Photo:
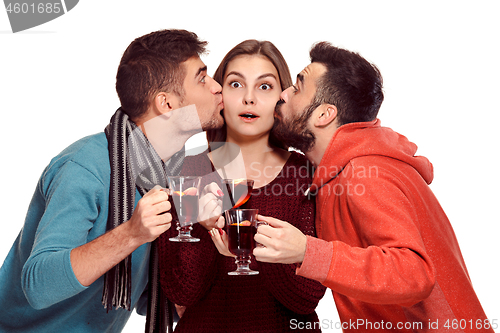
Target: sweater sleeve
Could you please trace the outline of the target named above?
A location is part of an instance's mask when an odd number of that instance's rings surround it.
[[[277,264],[259,263],[259,270],[266,282],[266,286],[269,292],[282,304],[289,309],[296,313],[303,314],[309,314],[314,312],[320,300],[324,295],[326,288],[319,282],[296,274],[297,265],[293,265]]]
[[[205,294],[211,286],[216,275],[216,262],[217,258],[216,253],[216,249],[206,229],[199,224],[195,224],[191,233],[193,237],[200,238],[199,242],[185,244],[183,243],[169,241],[169,238],[175,236],[177,232],[176,227],[172,226],[167,232],[160,236],[159,241],[160,275],[160,281],[163,291],[168,299],[179,305],[183,305],[188,306],[197,303]]]
[[[98,206],[99,196],[104,194],[104,186],[92,173],[76,163],[69,161],[62,166],[52,177],[42,177],[35,194],[38,198],[42,198],[45,203],[44,212],[36,231],[33,247],[31,253],[23,267],[21,280],[23,289],[29,303],[36,309],[46,308],[81,292],[87,288],[79,283],[72,269],[70,258],[71,250],[86,243],[89,232],[100,211]]]
[[[297,265],[274,264],[259,262],[259,270],[265,281],[268,290],[283,305],[294,312],[301,314],[309,314],[314,312],[320,300],[324,295],[326,288],[319,282],[296,274]],[[311,200],[302,194],[309,184],[307,178],[303,178],[294,173],[287,175],[293,178],[281,178],[279,184],[284,191],[278,198],[274,195],[279,187],[276,186],[271,188],[273,200],[266,200],[262,197],[257,207],[264,210],[273,211],[273,217],[285,220],[295,226],[305,234],[309,236],[315,236],[315,213],[314,200]],[[297,169],[302,165],[297,163],[292,165]],[[285,187],[293,184],[293,191],[291,187]],[[301,191],[300,184],[304,185]],[[286,169],[284,174],[287,174]]]
[[[383,304],[397,304],[408,306],[427,298],[432,290],[435,282],[435,272],[434,267],[426,251],[419,231],[417,209],[410,201],[407,188],[398,178],[379,167],[379,177],[342,178],[341,185],[359,191],[350,195],[344,195],[338,203],[342,211],[350,213],[352,225],[362,244],[350,244],[340,241],[329,242],[308,240],[305,259],[298,274],[317,279],[336,292],[365,302]],[[328,259],[313,257],[312,253],[328,253]],[[336,223],[329,220],[322,223]],[[323,266],[328,265],[328,270]]]
[[[187,306],[197,303],[207,292],[213,283],[216,275],[217,259],[218,252],[214,245],[208,232],[201,224],[197,223],[193,225],[192,236],[200,239],[200,242],[190,243],[186,244],[169,241],[169,238],[177,235],[176,225],[172,224],[172,227],[160,237],[158,243],[160,267],[160,281],[162,289],[168,299],[179,305],[183,305]],[[201,183],[201,187],[214,180],[215,175],[212,172],[210,161],[207,157],[205,152],[198,155],[186,158],[181,174],[186,175],[196,175],[205,177]]]

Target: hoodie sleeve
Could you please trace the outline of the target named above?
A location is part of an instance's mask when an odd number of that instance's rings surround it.
[[[338,183],[331,184],[329,190],[344,188],[344,193],[328,204],[335,202],[336,208],[328,207],[323,208],[335,212],[327,214],[328,220],[321,223],[333,224],[339,239],[344,240],[330,242],[308,239],[306,256],[298,274],[319,280],[326,286],[339,293],[368,303],[412,305],[428,297],[435,283],[435,269],[426,251],[420,234],[417,210],[408,189],[400,179],[389,171],[378,167],[377,177],[362,177],[353,169],[346,168]],[[324,253],[319,257],[313,253]]]

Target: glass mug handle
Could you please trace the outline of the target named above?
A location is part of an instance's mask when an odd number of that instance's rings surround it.
[[[265,221],[261,221],[257,220],[255,226],[256,224],[256,228],[257,230],[260,226],[265,225],[270,225],[266,222]],[[255,246],[258,247],[263,248],[266,247],[262,244],[258,242],[255,242]]]

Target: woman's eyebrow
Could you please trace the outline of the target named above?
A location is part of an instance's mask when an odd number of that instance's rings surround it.
[[[227,77],[231,75],[235,75],[240,77],[244,79],[245,77],[240,73],[236,71],[232,71],[230,72],[225,76]]]
[[[271,77],[277,80],[276,76],[272,73],[265,73],[261,75],[256,79],[259,80],[267,77]],[[244,79],[245,79],[245,76],[242,74],[236,71],[231,71],[225,76],[227,77],[231,75],[235,75],[240,77]]]
[[[267,73],[260,75],[257,79],[259,80],[267,77],[271,77],[275,79],[276,80],[277,80],[276,76],[272,73]]]

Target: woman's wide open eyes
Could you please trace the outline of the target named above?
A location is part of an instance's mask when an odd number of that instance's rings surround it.
[[[232,88],[238,88],[242,86],[241,83],[238,82],[238,81],[234,81],[229,84]]]
[[[272,85],[267,83],[262,83],[264,84],[261,84],[259,88],[262,90],[270,90],[274,87]]]
[[[264,91],[271,90],[273,89],[273,85],[272,85],[268,83],[263,83],[259,85],[259,89]],[[240,88],[244,86],[240,83],[241,82],[236,81],[233,81],[229,83],[229,86],[233,88]]]

